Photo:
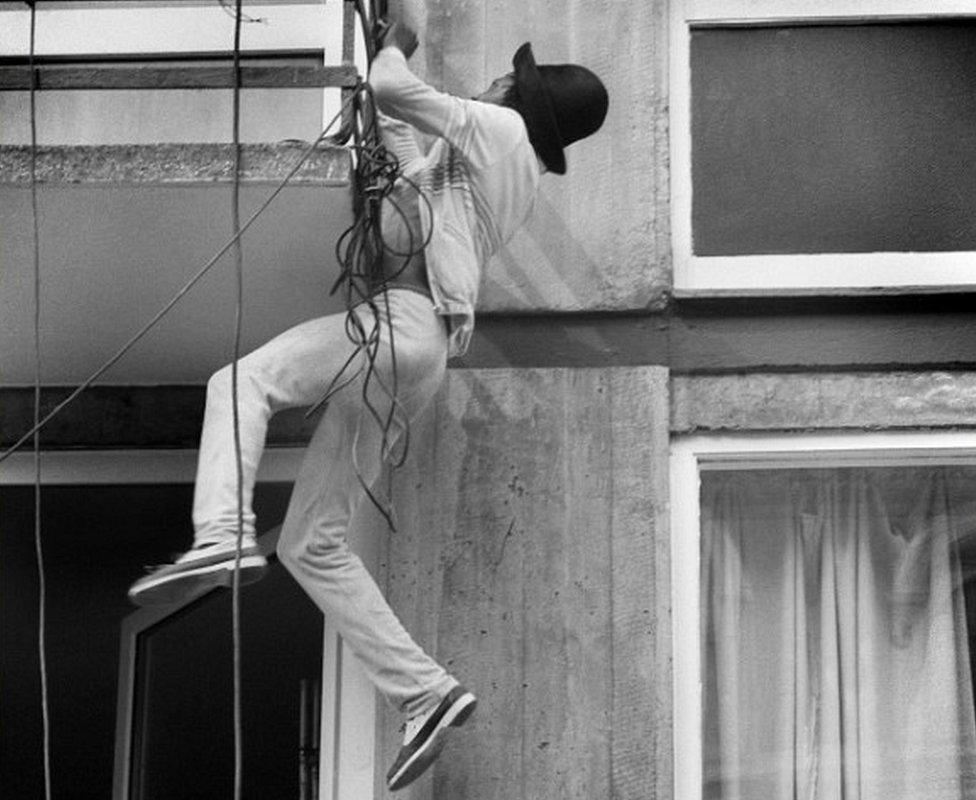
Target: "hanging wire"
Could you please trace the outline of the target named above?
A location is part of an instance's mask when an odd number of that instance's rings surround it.
[[[347,310],[345,332],[355,347],[354,352],[333,378],[323,398],[309,411],[309,415],[325,404],[339,391],[361,377],[363,413],[355,432],[352,454],[354,470],[361,488],[392,530],[396,529],[394,509],[391,501],[393,472],[405,462],[409,446],[409,420],[399,401],[396,347],[389,302],[388,290],[424,250],[431,235],[417,243],[407,214],[393,196],[397,180],[405,182],[432,213],[428,199],[418,186],[403,175],[398,161],[383,145],[375,103],[370,85],[366,82],[354,94],[352,148],[355,160],[353,222],[338,238],[335,250],[340,273],[331,290],[332,295],[341,291]],[[370,419],[381,429],[380,456],[389,466],[386,497],[381,498],[359,468],[357,455],[360,427]],[[375,56],[385,27],[385,3],[372,2],[368,12],[362,0],[356,0],[369,62]],[[397,251],[384,240],[381,221],[384,202],[399,217],[409,238],[406,251]],[[377,360],[381,355],[383,323],[387,327],[391,375],[388,383],[377,366]],[[373,396],[373,387],[388,404],[387,411],[380,410]],[[364,307],[368,312],[368,321],[364,322],[359,315]],[[391,268],[398,258],[402,263]]]
[[[238,364],[240,357],[243,310],[243,251],[240,236],[240,200],[241,154],[240,131],[241,105],[241,50],[242,0],[236,0],[234,23],[233,56],[234,85],[233,92],[232,126],[234,158],[231,211],[234,236],[234,261],[236,281],[234,347],[232,366],[232,404],[237,503],[237,534],[232,586],[233,689],[234,725],[234,799],[241,800],[243,773],[242,677],[240,605],[240,571],[244,532],[243,511],[243,473],[240,428],[239,375]]]
[[[254,17],[243,13],[240,8],[233,9],[227,0],[218,0],[219,5],[226,15],[238,21],[249,23],[258,23],[267,24],[268,19],[263,17]]]
[[[46,647],[46,580],[42,540],[42,508],[41,487],[42,475],[39,425],[41,402],[41,285],[39,217],[37,187],[37,115],[36,108],[37,76],[35,68],[36,38],[36,3],[32,0],[27,0],[30,12],[29,55],[28,63],[30,75],[29,112],[30,122],[30,187],[32,230],[32,249],[34,284],[33,340],[34,346],[34,387],[33,418],[35,429],[33,434],[34,482],[34,540],[38,582],[38,652],[41,695],[44,783],[46,800],[52,798],[51,753],[51,731],[49,701],[49,686]]]

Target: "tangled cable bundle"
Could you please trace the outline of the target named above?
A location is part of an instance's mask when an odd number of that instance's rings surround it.
[[[332,295],[341,292],[347,309],[346,334],[356,349],[332,380],[323,398],[309,413],[314,412],[339,391],[361,377],[363,411],[381,430],[381,454],[389,467],[386,497],[380,498],[358,468],[355,445],[353,449],[354,466],[361,487],[392,530],[396,528],[394,513],[390,499],[393,470],[403,465],[409,448],[409,424],[398,399],[397,363],[395,337],[390,318],[388,290],[423,251],[429,239],[417,240],[405,212],[393,195],[396,181],[405,181],[416,193],[418,200],[430,204],[419,187],[403,175],[398,161],[383,145],[371,89],[365,82],[357,88],[353,101],[354,130],[351,148],[354,160],[353,185],[353,222],[338,238],[335,251],[340,273],[331,290]],[[382,218],[384,202],[403,221],[409,245],[404,252],[393,248],[383,237]],[[381,333],[386,324],[391,369],[388,381],[377,366],[384,345]],[[388,404],[388,409],[380,409],[371,394],[375,388]],[[362,310],[368,311],[366,323],[362,318]]]

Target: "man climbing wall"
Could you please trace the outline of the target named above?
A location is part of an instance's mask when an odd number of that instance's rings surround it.
[[[412,640],[345,539],[349,522],[413,421],[434,395],[443,378],[448,356],[463,354],[472,336],[476,297],[485,264],[530,215],[543,173],[566,173],[565,147],[599,130],[609,103],[602,82],[586,68],[573,64],[537,65],[528,42],[515,51],[512,72],[496,79],[477,99],[463,99],[439,92],[412,74],[406,63],[418,45],[416,33],[403,20],[384,27],[369,77],[385,149],[396,158],[397,169],[378,216],[383,245],[372,259],[368,246],[361,251],[372,264],[349,277],[358,284],[347,296],[364,298],[346,313],[311,320],[286,332],[239,361],[239,433],[243,481],[244,537],[240,557],[241,583],[259,578],[267,565],[256,544],[251,497],[270,415],[284,408],[310,405],[328,396],[327,408],[311,442],[293,492],[278,547],[279,558],[323,612],[331,618],[379,691],[407,717],[403,745],[386,778],[392,790],[408,785],[433,763],[451,726],[461,725],[476,706],[475,697]],[[194,538],[192,549],[133,584],[129,597],[140,605],[174,602],[204,587],[230,584],[237,559],[238,499],[230,366],[209,381],[193,508]],[[425,154],[418,148],[416,131],[435,139]]]

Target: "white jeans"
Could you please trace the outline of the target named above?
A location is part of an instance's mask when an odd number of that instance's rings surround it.
[[[381,427],[365,410],[362,374],[332,397],[308,448],[290,502],[277,549],[280,560],[319,607],[331,619],[380,692],[393,704],[411,716],[433,708],[458,682],[416,644],[393,613],[360,559],[347,547],[346,532],[353,513],[366,496],[355,471],[372,486],[382,470]],[[319,400],[355,349],[347,334],[345,313],[314,319],[283,333],[238,362],[239,424],[243,472],[244,533],[254,534],[253,487],[270,417],[283,408],[306,406]],[[369,398],[381,415],[389,411],[390,402],[375,378],[392,387],[391,330],[396,364],[397,396],[404,416],[412,422],[433,397],[446,372],[447,328],[425,295],[405,289],[391,289],[388,293],[389,316],[382,295],[375,300],[382,313],[380,345]],[[209,380],[193,509],[196,544],[225,540],[237,534],[237,479],[231,396],[231,369],[228,365]],[[367,329],[374,327],[373,313],[361,305],[356,312]],[[365,363],[361,353],[346,371],[348,377]]]

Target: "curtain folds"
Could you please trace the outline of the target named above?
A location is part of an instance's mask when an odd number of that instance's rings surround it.
[[[976,729],[960,550],[972,521],[953,509],[971,507],[976,490],[976,469],[908,467],[708,472],[702,478],[702,531],[703,797],[725,800],[950,800],[976,798]]]

